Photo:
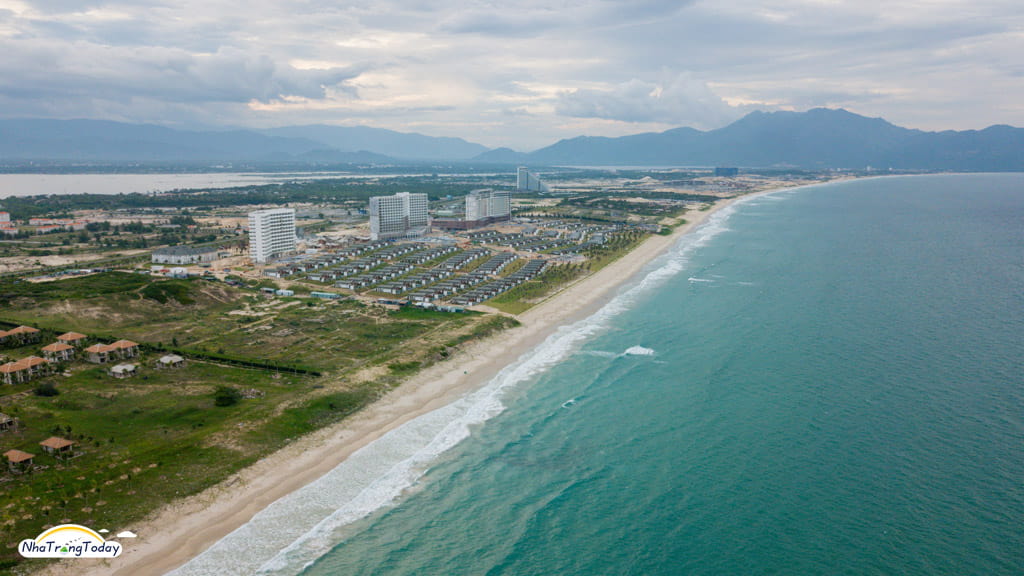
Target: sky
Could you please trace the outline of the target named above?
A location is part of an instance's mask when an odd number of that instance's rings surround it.
[[[708,130],[723,126],[754,110],[805,110],[816,107],[842,108],[907,127],[927,130],[978,129],[994,124],[1024,125],[1024,11],[1017,0],[445,0],[286,0],[0,0],[0,118],[90,118],[159,124],[179,128],[222,127],[264,128],[305,124],[364,125],[438,136],[456,136],[488,146],[530,151],[576,135],[617,136],[687,126]]]

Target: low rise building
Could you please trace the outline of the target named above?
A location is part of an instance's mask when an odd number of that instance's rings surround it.
[[[36,377],[46,373],[49,365],[47,361],[42,358],[31,356],[21,360],[0,365],[0,380],[5,384],[12,385],[27,382]]]
[[[68,344],[57,342],[44,347],[41,349],[46,360],[52,362],[71,361],[74,357],[75,348]]]
[[[119,340],[111,344],[96,344],[85,349],[87,355],[87,360],[92,363],[101,364],[114,360],[125,359],[134,357],[139,354],[139,345],[134,342],[126,340]]]
[[[207,246],[171,246],[154,250],[151,256],[151,262],[159,264],[184,265],[195,264],[214,261],[218,258],[219,251],[217,247]]]
[[[110,374],[116,378],[125,378],[133,376],[137,373],[137,367],[133,364],[118,364],[110,368]]]
[[[74,332],[67,332],[56,337],[57,341],[77,348],[83,347],[88,338],[86,335]]]
[[[42,449],[49,454],[55,457],[68,457],[73,455],[74,451],[74,442],[65,438],[57,437],[51,437],[46,440],[40,442]]]
[[[181,355],[169,354],[159,358],[157,366],[161,368],[179,368],[185,366],[185,360]]]
[[[38,329],[22,325],[7,331],[0,331],[0,345],[13,346],[22,346],[33,343],[39,342],[41,338],[41,334]]]
[[[30,470],[34,464],[34,455],[17,449],[12,449],[4,453],[4,456],[7,461],[9,470],[14,473],[21,473]]]

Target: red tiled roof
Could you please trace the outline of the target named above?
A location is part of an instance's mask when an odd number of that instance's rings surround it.
[[[16,449],[12,449],[4,453],[4,456],[12,463],[19,463],[34,458],[34,455],[26,452],[21,451]]]
[[[8,331],[7,332],[8,335],[19,334],[27,334],[38,333],[39,330],[31,327],[22,325]]]
[[[67,344],[61,342],[57,342],[49,345],[42,348],[42,351],[47,352],[60,352],[74,349],[74,347]]]
[[[74,332],[68,332],[57,337],[57,340],[62,341],[74,341],[84,339],[88,337],[86,335]]]
[[[31,356],[15,362],[9,362],[0,366],[0,373],[13,373],[32,368],[32,367],[48,363],[43,359],[35,356]]]
[[[40,445],[51,448],[55,450],[59,450],[74,444],[74,442],[63,438],[57,437],[51,437],[41,442],[40,441]]]

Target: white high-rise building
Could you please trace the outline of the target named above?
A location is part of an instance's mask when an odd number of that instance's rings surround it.
[[[427,194],[402,192],[391,196],[371,197],[369,205],[370,219],[371,239],[375,240],[423,235],[429,229],[428,208],[429,203]]]
[[[494,220],[501,220],[510,218],[510,200],[508,191],[496,191],[489,189],[471,191],[466,197],[465,220],[469,222],[489,219]]]
[[[295,210],[288,208],[280,208],[256,211],[249,214],[249,234],[250,256],[255,263],[264,264],[274,257],[296,251],[297,244],[295,217]]]
[[[550,188],[535,175],[529,171],[527,167],[519,167],[517,171],[517,190],[522,191],[530,191],[542,193],[550,192]]]

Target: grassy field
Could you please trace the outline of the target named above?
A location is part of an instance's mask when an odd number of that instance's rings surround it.
[[[148,345],[141,357],[132,360],[139,373],[125,380],[112,377],[105,366],[76,361],[41,379],[13,386],[0,385],[0,411],[19,419],[19,430],[0,433],[0,453],[16,449],[35,454],[36,469],[23,475],[9,472],[5,463],[0,471],[0,531],[8,547],[0,549],[0,571],[15,564],[27,568],[10,544],[38,534],[46,526],[69,522],[113,530],[126,528],[165,502],[203,490],[299,436],[339,420],[368,404],[421,368],[445,359],[464,343],[516,324],[513,318],[475,313],[453,314],[410,308],[395,311],[351,301],[324,301],[296,298],[266,299],[255,292],[200,280],[169,280],[114,272],[46,283],[10,282],[0,284],[0,315],[5,322],[32,324],[44,330],[41,343],[1,350],[11,360],[35,354],[57,334],[70,330],[108,339],[125,338]],[[324,374],[318,377],[265,369],[249,369],[198,359],[194,351],[244,360],[313,367]],[[38,443],[53,435],[74,440],[77,456],[63,461],[44,453]],[[157,369],[157,360],[164,352],[156,346],[175,350],[190,358],[182,369]],[[245,396],[233,406],[216,406],[215,391],[226,384]],[[42,383],[52,384],[60,394],[42,397],[33,392]]]
[[[432,313],[413,315],[351,301],[327,301],[304,298],[266,298],[255,292],[204,280],[155,279],[135,274],[114,272],[39,284],[21,282],[0,284],[0,304],[7,304],[0,313],[0,320],[33,325],[57,333],[70,330],[109,339],[125,339],[189,352],[212,353],[295,366],[322,372],[335,372],[374,362],[378,357],[396,353],[400,344],[435,331],[452,331],[476,322],[475,316]]]

